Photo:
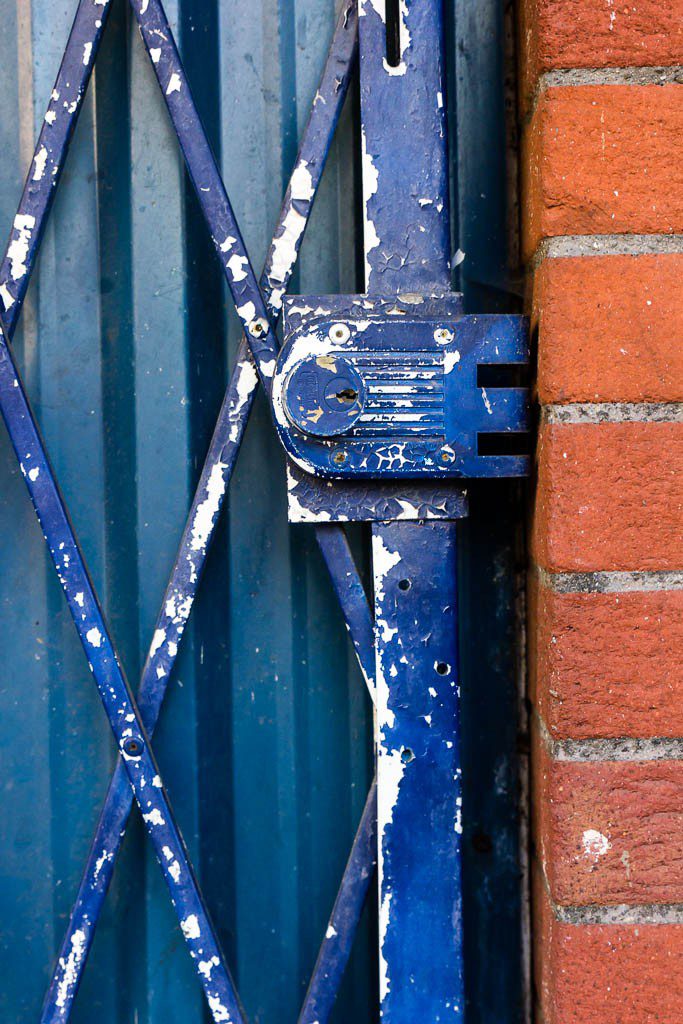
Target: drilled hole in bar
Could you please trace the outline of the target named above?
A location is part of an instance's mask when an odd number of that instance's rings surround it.
[[[490,433],[479,433],[477,437],[478,455],[483,456],[522,456],[530,454],[530,436],[528,432],[492,432]]]
[[[438,674],[444,676],[448,674],[449,670],[449,665],[444,662],[438,662],[435,667]]]
[[[408,591],[411,586],[411,582],[408,578],[399,580],[398,584],[398,588],[402,591]]]
[[[529,386],[529,365],[525,363],[515,363],[507,364],[501,363],[499,364],[478,364],[477,369],[477,386],[481,388],[520,388]]]
[[[400,0],[386,0],[386,59],[389,66],[396,67],[400,64],[401,60],[400,33]]]

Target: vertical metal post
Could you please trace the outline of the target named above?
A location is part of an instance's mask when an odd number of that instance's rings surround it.
[[[381,1020],[395,1024],[459,1020],[463,1015],[460,840],[461,828],[456,562],[456,524],[452,522],[385,522],[372,525],[376,624],[378,836]],[[447,295],[450,289],[448,190],[443,67],[443,13],[441,0],[401,0],[396,5],[379,0],[362,0],[360,23],[361,105],[363,129],[363,180],[365,212],[366,287],[369,295]]]

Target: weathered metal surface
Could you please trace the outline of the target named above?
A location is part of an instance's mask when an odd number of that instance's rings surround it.
[[[373,556],[377,643],[378,837],[380,883],[380,995],[383,1020],[394,1022],[462,1020],[464,1016],[462,907],[460,842],[462,834],[462,777],[459,726],[460,687],[457,630],[457,562],[456,529],[452,523],[390,523],[373,525]]]
[[[327,297],[308,297],[293,308],[311,310],[307,316],[298,314],[299,327],[292,327],[287,316],[284,321],[285,339],[273,380],[273,402],[279,435],[290,459],[304,471],[327,478],[392,479],[420,478],[434,482],[440,479],[527,475],[530,458],[482,450],[482,444],[498,435],[522,438],[528,428],[528,388],[482,385],[477,375],[488,368],[524,368],[528,363],[528,322],[525,317],[476,315],[453,318],[434,301],[431,315],[422,314],[419,304],[407,314],[396,307],[388,311],[359,296],[350,316],[344,312],[349,301]]]
[[[373,523],[373,559],[376,661],[376,716],[380,1017],[389,1024],[407,1024],[415,1020],[461,1020],[464,1014],[461,853],[459,713],[456,578],[456,526],[454,522]],[[394,296],[401,292],[431,295],[450,291],[450,276],[443,63],[443,7],[439,0],[416,0],[399,6],[397,66],[387,64],[387,29],[381,6],[361,0],[359,31],[365,227],[366,289],[369,295]]]
[[[120,521],[103,523],[99,528],[107,544],[107,594],[115,621],[123,627],[125,656],[135,665],[138,643],[125,629],[138,627],[142,643],[151,632],[154,612],[165,574],[163,553],[161,561],[158,555],[164,550],[164,529],[174,514],[178,524],[170,536],[178,536],[183,511],[182,501],[175,507],[167,501],[163,508],[154,500],[159,488],[167,477],[172,486],[166,490],[171,499],[179,481],[178,469],[184,464],[182,459],[176,469],[171,459],[158,458],[173,449],[182,455],[195,447],[196,455],[202,456],[211,417],[210,409],[202,410],[210,401],[216,401],[220,375],[214,371],[216,355],[203,353],[203,331],[211,324],[220,328],[219,318],[211,312],[211,301],[217,299],[217,278],[200,231],[196,231],[192,219],[183,214],[178,191],[177,162],[173,154],[173,140],[164,131],[163,111],[157,99],[149,97],[149,68],[140,60],[140,52],[133,49],[132,82],[136,88],[138,84],[147,88],[138,90],[139,101],[144,96],[145,102],[132,105],[130,144],[111,117],[111,112],[121,110],[114,102],[117,89],[120,89],[121,81],[108,86],[104,75],[98,78],[97,110],[100,117],[98,143],[98,166],[102,169],[102,183],[97,187],[102,200],[109,199],[112,187],[121,189],[134,199],[130,214],[121,218],[108,202],[102,201],[99,214],[102,229],[115,229],[116,243],[124,245],[127,238],[136,238],[134,247],[139,257],[136,274],[128,279],[114,258],[113,246],[102,245],[99,255],[102,268],[110,274],[113,271],[113,287],[102,293],[100,314],[107,325],[109,338],[116,337],[124,344],[107,350],[103,358],[111,380],[123,384],[123,395],[117,386],[104,395],[110,411],[117,409],[130,416],[130,405],[125,404],[132,393],[127,390],[125,352],[135,352],[138,394],[159,397],[166,393],[169,380],[175,379],[176,395],[185,393],[179,410],[156,420],[151,411],[154,407],[140,397],[136,404],[139,437],[130,451],[137,450],[138,463],[152,457],[155,472],[137,476],[132,462],[127,464],[123,456],[125,448],[109,453],[106,478],[110,496],[109,508]],[[193,726],[193,742],[184,750],[182,759],[177,758],[177,746],[168,760],[174,792],[181,793],[181,813],[190,813],[192,846],[196,846],[193,834],[201,827],[202,838],[199,846],[204,878],[208,878],[210,893],[224,922],[226,909],[229,917],[240,916],[240,905],[243,909],[240,929],[236,929],[236,943],[228,937],[231,954],[239,964],[241,988],[247,991],[251,1009],[256,1019],[291,1019],[291,1006],[298,1005],[296,993],[288,1010],[282,997],[289,980],[299,985],[308,972],[302,956],[298,970],[292,954],[296,950],[291,941],[291,925],[295,923],[299,901],[286,895],[286,881],[299,841],[294,842],[291,829],[287,829],[282,809],[291,802],[291,772],[286,769],[294,754],[297,762],[301,759],[301,744],[272,747],[268,722],[264,722],[255,687],[249,687],[250,676],[262,690],[264,673],[258,663],[263,655],[258,645],[255,653],[244,643],[244,628],[246,619],[242,610],[250,601],[265,608],[269,601],[272,608],[278,608],[286,591],[278,587],[270,568],[264,578],[267,586],[263,593],[254,592],[254,572],[245,589],[238,581],[238,592],[241,593],[234,634],[240,641],[233,644],[233,678],[239,682],[232,689],[237,696],[242,685],[246,699],[241,716],[235,716],[233,752],[241,747],[246,758],[258,766],[263,756],[259,751],[277,750],[278,775],[278,815],[266,819],[283,842],[271,845],[276,852],[278,871],[262,871],[259,878],[261,863],[269,853],[252,845],[261,832],[248,827],[235,834],[233,850],[248,852],[247,859],[243,861],[248,871],[253,871],[255,884],[236,889],[237,904],[232,904],[230,889],[224,885],[224,872],[216,864],[216,839],[225,835],[225,823],[230,812],[235,814],[235,821],[246,822],[260,804],[265,807],[274,790],[270,782],[260,777],[250,791],[248,780],[242,775],[245,783],[240,786],[240,768],[226,788],[226,777],[217,774],[216,767],[226,765],[226,745],[221,740],[220,726],[230,722],[230,710],[214,693],[215,687],[203,682],[205,664],[210,664],[212,677],[227,665],[222,630],[214,628],[218,625],[217,608],[200,600],[196,617],[184,646],[193,643],[198,656],[188,659],[188,651],[180,658],[176,672],[182,673],[185,691],[189,684],[192,714],[188,717],[175,697],[166,715],[168,723],[164,730],[169,737],[174,722],[182,735],[189,720],[198,724]],[[131,956],[131,945],[127,937],[121,947],[126,961],[125,984],[113,986],[110,957],[102,962],[108,964],[104,978],[93,970],[86,994],[95,997],[87,1004],[81,1003],[87,1020],[92,1009],[106,1007],[106,1010],[97,1009],[98,1019],[105,1019],[103,1012],[120,1015],[122,1019],[167,1019],[170,1013],[174,1015],[181,1011],[187,1020],[201,1011],[194,992],[196,991],[187,981],[188,963],[181,954],[180,959],[166,955],[169,907],[158,896],[153,872],[145,883],[148,893],[146,920],[142,929],[138,926],[135,933],[138,940],[143,936],[148,964],[155,963],[155,949],[161,955],[157,957],[153,983],[148,983],[140,973],[139,941],[136,942],[135,956]],[[170,15],[177,15],[191,81],[204,83],[199,89],[197,101],[204,114],[208,108],[212,120],[210,89],[204,87],[213,69],[223,59],[224,51],[217,48],[217,30],[222,17],[226,18],[223,28],[229,28],[232,47],[242,30],[250,45],[246,51],[253,64],[254,42],[260,30],[251,17],[243,26],[222,11],[220,16],[207,4],[197,18],[193,16],[190,3],[177,11],[174,3],[168,3]],[[344,657],[336,659],[336,666],[330,666],[330,638],[327,635],[329,611],[323,602],[326,589],[321,579],[321,589],[316,591],[315,612],[309,610],[303,631],[298,625],[289,638],[297,637],[298,646],[309,653],[306,664],[295,667],[295,679],[325,680],[310,708],[316,708],[324,716],[330,707],[329,681],[344,672]],[[364,598],[355,581],[348,593],[339,574],[347,563],[348,548],[341,534],[333,525],[319,531],[319,539],[333,572],[334,582],[353,633],[360,637],[356,647],[369,686],[372,686],[372,666],[367,661],[368,612],[363,611]],[[239,563],[247,556],[261,524],[262,535],[272,550],[284,541],[283,552],[290,547],[267,503],[258,501],[255,484],[270,488],[270,481],[259,477],[260,468],[245,474],[250,516],[240,522],[233,514],[230,527],[233,544],[233,572],[236,567],[239,579]],[[329,1010],[332,995],[347,957],[356,909],[346,923],[352,922],[342,942],[336,943],[332,935],[324,943],[315,977],[323,979],[321,1011],[323,1015]],[[182,303],[172,300],[166,285],[167,274],[162,266],[164,257],[174,259],[179,255],[182,270],[189,284],[187,295],[193,316],[187,324],[188,351],[196,361],[194,365],[184,360],[177,364],[177,352],[183,350]],[[277,154],[281,136],[285,139],[285,163],[291,163],[291,140],[297,135],[292,131],[292,121],[282,117],[281,124],[286,128],[279,137],[277,132],[272,140],[266,135],[262,138],[259,158],[255,163],[248,145],[242,154],[252,177],[255,168],[264,168],[267,174],[279,163]],[[278,31],[289,41],[304,39],[302,33],[310,31],[314,20],[318,29],[321,19],[330,27],[329,10],[321,14],[318,6],[299,2],[297,11],[304,18],[291,22],[286,11],[277,12]],[[303,275],[311,274],[310,291],[353,290],[353,280],[336,278],[337,268],[332,263],[323,264],[314,251],[307,267],[303,267]],[[81,817],[85,805],[92,800],[92,793],[100,790],[102,782],[68,785],[71,820],[78,825],[83,846],[90,826]],[[271,641],[263,652],[272,664],[281,651],[287,660],[287,642],[281,645],[287,634],[287,624],[283,619],[274,634],[272,614],[258,622],[256,616],[252,620],[257,640],[267,635]],[[291,734],[293,724],[297,730],[298,741],[301,739],[301,719],[292,718],[291,710],[294,707],[289,695],[278,693],[283,689],[277,673],[268,691],[276,695],[277,728]],[[103,48],[108,73],[117,68],[119,75],[126,61],[116,63],[110,60],[114,54],[126,55],[125,28],[120,5],[111,2],[115,10],[114,23],[116,33],[107,51],[107,44]],[[363,983],[344,994],[340,1012],[343,1019],[363,1019],[372,1002],[363,997]],[[314,856],[307,863],[307,886],[316,885],[316,879],[324,874],[335,885],[342,864]],[[77,471],[75,475],[67,460],[66,486],[77,484],[77,508],[85,501],[85,519],[97,510],[98,477],[94,477],[94,489],[89,501]],[[338,705],[342,727],[356,713],[356,721],[362,724],[362,706],[358,703],[364,699],[355,679],[356,688],[349,691],[350,705],[345,695]],[[264,987],[259,969],[269,945],[277,950],[274,962],[283,965],[284,974],[271,974],[272,985]],[[149,344],[138,346],[135,332],[141,330],[143,335],[150,330],[148,324],[150,313],[161,313],[156,323],[164,323],[163,333],[156,336],[154,350],[149,351]],[[73,699],[68,706],[82,714],[88,705],[83,701],[83,691],[77,677],[80,667],[78,656],[71,659],[74,669]],[[304,48],[305,60],[301,58],[303,89],[313,95],[312,73],[315,47]],[[127,579],[122,561],[117,564],[110,557],[118,547],[127,557],[138,547],[138,562],[132,579]],[[329,756],[334,748],[329,744],[338,728],[316,729],[315,743],[319,751]],[[46,372],[43,377],[41,413],[50,421],[50,388],[54,386],[54,374]],[[245,113],[235,107],[233,119],[227,119],[225,140],[232,145]],[[125,512],[130,504],[129,495],[133,495],[138,509],[137,525],[132,534],[126,533]],[[119,315],[127,288],[135,295],[134,315],[129,323]],[[351,791],[347,824],[350,825],[360,812],[360,800],[365,787],[361,785],[355,794]],[[330,849],[335,848],[342,854],[347,843],[340,841],[337,819],[328,838],[322,840]],[[361,774],[368,769],[363,746],[349,744],[349,753],[355,757]],[[343,887],[337,909],[357,902],[359,892]],[[136,16],[144,16],[149,9],[151,19],[159,15],[160,5],[143,3],[133,8]],[[52,648],[63,663],[69,642],[66,630]],[[285,100],[291,93],[291,83],[284,74],[280,83],[282,110],[291,109]],[[133,598],[126,606],[115,600],[114,586],[121,583]],[[99,742],[87,719],[88,724],[79,740],[79,754],[84,750],[84,739],[91,744]],[[136,900],[131,902],[126,931],[128,937],[134,918],[146,904]],[[159,129],[142,113],[143,107],[149,102],[161,116]],[[357,850],[367,848],[367,812],[362,819]],[[156,181],[149,175],[149,168],[156,164],[170,172],[162,187],[163,176]],[[328,251],[330,236],[329,225],[323,233],[318,233],[318,252]],[[83,281],[74,279],[73,295],[77,295],[79,286],[88,294],[96,293],[96,289],[87,289],[88,273],[83,274]],[[138,869],[133,869],[130,878],[134,887],[130,890],[142,894],[142,880]],[[310,814],[314,831],[325,828],[325,814]],[[255,138],[254,126],[258,122],[253,118],[244,122],[245,139]],[[84,432],[73,432],[74,454],[81,454]],[[240,172],[234,182],[239,207],[239,194],[247,183],[246,176]],[[325,655],[315,664],[315,637],[327,636],[320,649]],[[224,65],[224,81],[228,82],[235,75],[235,65],[230,59]],[[64,343],[61,331],[54,333],[57,357],[52,364],[59,365],[60,355],[58,354]],[[63,278],[64,262],[60,253],[69,251],[67,247],[51,250],[57,254],[57,264]],[[126,185],[128,170],[127,154],[132,157],[134,172],[131,186]],[[49,344],[38,353],[46,368],[50,365]],[[269,285],[277,291],[279,279],[271,263]],[[307,902],[324,913],[327,897]],[[195,505],[211,497],[201,483]],[[325,929],[315,925],[307,931],[313,942]],[[247,203],[245,220],[247,241],[254,222],[250,217]],[[233,489],[233,510],[241,493],[239,476]],[[174,424],[182,425],[174,446],[169,441]],[[54,315],[54,303],[46,292],[45,312]],[[208,574],[209,585],[221,590],[215,571]],[[57,441],[64,441],[64,425],[53,414],[53,420],[60,428]],[[279,238],[285,238],[284,246],[291,251],[291,236],[287,228]],[[265,107],[265,121],[267,131],[273,124],[272,112]],[[135,580],[139,576],[139,612],[130,610],[136,608]],[[323,206],[323,218],[335,202],[329,195]],[[256,729],[249,729],[249,715],[254,714],[262,717],[253,720],[258,723]],[[150,222],[163,227],[156,235],[148,232]],[[179,90],[182,94],[185,80],[181,78],[180,90],[173,89],[167,95],[173,98]],[[83,407],[95,403],[88,393],[83,396]],[[121,480],[129,481],[130,493],[121,492]],[[51,405],[61,418],[64,403]],[[44,257],[45,274],[49,280],[50,261]],[[71,857],[72,873],[82,853]],[[165,309],[155,308],[154,298],[162,299]],[[86,353],[89,333],[87,329],[82,332]],[[95,423],[95,462],[97,465],[97,423]],[[103,567],[98,562],[97,552],[94,560],[96,574]],[[163,204],[162,220],[153,211]],[[210,301],[204,307],[197,300],[200,295]],[[150,23],[155,31],[165,31],[158,23]],[[304,931],[298,926],[302,950],[305,943],[303,942]],[[247,944],[253,940],[253,956],[247,952]],[[56,445],[57,459],[63,458],[59,443]],[[32,6],[39,17],[41,13],[39,2]],[[245,529],[244,541],[238,541],[240,530]],[[78,770],[82,772],[83,758],[77,759]],[[170,564],[172,550],[165,556],[166,565]],[[214,558],[217,567],[222,559],[220,552]],[[258,904],[261,903],[265,912],[259,918]],[[81,253],[81,268],[87,268],[83,253]],[[55,676],[63,686],[63,671]],[[135,234],[138,227],[146,227],[144,234]],[[166,89],[170,87],[174,70],[171,70]],[[215,119],[213,125],[214,145],[217,138]],[[88,375],[81,373],[81,381],[87,384]],[[251,177],[248,180],[248,189],[255,187]],[[173,667],[174,653],[168,663],[169,670]],[[270,450],[277,456],[277,451],[267,440]],[[293,577],[298,588],[302,577]],[[315,75],[321,65],[319,53]],[[181,104],[177,111],[189,113]],[[90,269],[97,266],[90,256]],[[237,814],[237,803],[245,813]],[[65,910],[69,897],[61,902]],[[315,835],[314,848],[321,840]],[[264,921],[274,927],[262,928]],[[239,99],[244,108],[244,97],[241,93]],[[184,803],[186,794],[190,796],[189,804]],[[345,788],[339,783],[340,797]],[[115,141],[124,142],[121,150]],[[248,286],[255,287],[253,276]],[[143,572],[145,556],[149,560]],[[336,979],[331,987],[327,979]],[[254,462],[254,467],[260,467],[262,462]],[[186,230],[187,241],[181,241]],[[318,810],[324,810],[324,804],[319,804]],[[277,202],[277,189],[272,191]],[[310,53],[310,69],[306,65]],[[359,877],[366,878],[367,869]],[[284,916],[280,912],[288,904]],[[28,370],[34,367],[29,359]],[[92,382],[99,380],[96,372]],[[216,525],[212,515],[211,528]],[[116,526],[124,528],[117,534]],[[225,97],[235,94],[228,90]],[[190,196],[186,200],[192,209]],[[139,613],[140,623],[134,622]],[[239,857],[233,861],[237,868]],[[250,798],[257,793],[257,801]],[[339,772],[339,761],[334,764]],[[247,445],[246,458],[250,459]],[[262,431],[264,441],[268,435]],[[343,652],[343,640],[339,648]],[[105,944],[111,940],[105,936]]]

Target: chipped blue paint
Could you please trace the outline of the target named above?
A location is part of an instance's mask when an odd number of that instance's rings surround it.
[[[457,645],[457,536],[454,524],[441,521],[424,526],[407,523],[373,524],[373,550],[377,659],[378,810],[380,970],[381,1019],[396,1024],[420,1020],[438,1022],[464,1019],[461,895],[462,786],[459,729],[459,663]]]
[[[153,730],[218,519],[258,382],[269,392],[277,355],[274,326],[298,252],[346,88],[355,42],[355,4],[344,3],[335,39],[287,194],[259,288],[214,158],[200,122],[168,22],[159,0],[130,0],[245,333],[164,600],[142,677],[139,711],[128,689],[37,433],[9,348],[0,344],[0,403],[29,487],[124,760],[119,761],[42,1018],[46,1022],[68,1018],[131,805],[130,783],[141,806],[215,1022],[244,1019],[165,795],[145,730]],[[330,510],[299,473],[289,490],[292,519],[317,523],[317,540],[329,569],[369,692],[378,705],[382,1017],[388,1020],[441,1019],[440,1013],[462,1013],[460,952],[449,948],[449,927],[459,914],[459,820],[447,798],[449,772],[457,799],[459,780],[455,630],[455,532],[451,522],[375,524],[376,667],[373,662],[371,613],[340,522],[349,519],[453,519],[466,513],[466,495],[460,486],[387,488],[379,484],[334,484]],[[379,0],[364,0],[362,63],[363,143],[368,293],[391,296],[390,303],[432,305],[448,331],[460,299],[448,295],[447,213],[443,94],[431,88],[439,80],[440,14],[427,0],[401,2],[401,60],[379,73],[377,60],[386,47]],[[5,302],[8,326],[15,324],[105,19],[92,19],[92,5],[83,2],[62,67],[74,97],[49,113],[50,147],[39,139],[23,202],[35,212],[19,213],[5,265]],[[328,1019],[348,957],[376,857],[375,790],[372,786],[300,1018],[308,1024]],[[431,667],[440,677],[434,713],[424,711],[423,683],[429,672],[421,645],[409,643],[419,614],[425,619],[439,600],[447,604],[425,647],[442,658]],[[424,852],[423,875],[440,883],[440,905],[411,899],[416,854]],[[430,581],[404,587],[405,577],[393,579],[394,554],[416,575],[440,556]],[[400,138],[406,166],[395,166],[394,142],[379,137],[399,130],[406,110],[419,129]],[[496,429],[525,429],[521,394],[511,417],[507,408]],[[412,648],[405,670],[390,671],[404,641]],[[415,961],[415,935],[426,927],[433,935]],[[478,335],[481,324],[457,320],[454,328]],[[430,841],[423,826],[426,811],[438,825]],[[424,138],[437,140],[428,165],[424,161]],[[426,972],[428,952],[439,954],[427,966],[439,976],[434,987]],[[434,731],[415,733],[416,714]],[[511,469],[511,462],[496,464],[494,476]],[[83,70],[71,68],[80,45]],[[388,76],[394,91],[374,88]],[[400,784],[395,773],[397,750],[402,764]],[[420,769],[433,760],[437,770],[425,775]],[[395,700],[405,717],[395,726]],[[424,85],[431,103],[428,109],[419,94]],[[107,0],[95,0],[95,8],[108,8]]]
[[[312,310],[297,329],[291,329],[285,315],[285,339],[273,382],[273,401],[279,435],[291,460],[303,470],[317,476],[348,479],[467,478],[528,475],[529,456],[480,453],[479,444],[492,434],[525,434],[528,430],[528,388],[478,386],[479,367],[528,365],[528,322],[521,316],[468,316],[424,315],[419,304],[408,311],[395,304],[388,312],[367,299],[358,299],[351,316],[338,309],[334,297],[306,297],[306,307]]]
[[[392,1024],[463,1019],[465,1011],[461,874],[462,801],[459,670],[457,639],[457,531],[446,510],[456,518],[467,513],[465,494],[455,508],[439,490],[438,478],[527,474],[527,458],[479,451],[485,436],[528,431],[528,393],[520,387],[487,389],[479,384],[478,369],[491,363],[524,364],[529,358],[523,317],[463,316],[458,299],[450,299],[449,227],[443,67],[443,8],[439,0],[404,0],[398,6],[399,53],[394,64],[387,61],[387,8],[377,0],[360,0],[359,19],[366,296],[307,296],[286,302],[285,342],[276,367],[272,396],[276,428],[289,457],[289,514],[295,522],[372,519],[376,665],[377,841],[379,898],[380,1018]],[[381,521],[377,511],[387,497],[371,494],[380,479],[424,478],[417,501],[401,507],[395,521]],[[418,520],[417,509],[437,509],[436,521]],[[340,480],[369,485],[370,494],[339,484]],[[354,498],[364,514],[355,516]]]

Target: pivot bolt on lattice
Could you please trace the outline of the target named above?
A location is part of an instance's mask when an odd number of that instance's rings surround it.
[[[125,754],[129,757],[137,758],[141,755],[144,747],[144,743],[140,737],[128,737],[123,743],[122,748]]]
[[[268,326],[266,321],[262,318],[258,318],[249,324],[249,333],[254,337],[261,337],[267,332]]]

